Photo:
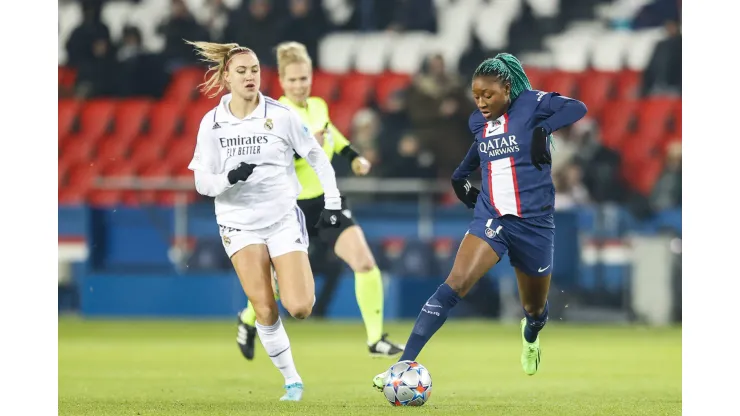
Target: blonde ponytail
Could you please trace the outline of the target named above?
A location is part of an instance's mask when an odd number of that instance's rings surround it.
[[[202,92],[210,98],[217,97],[227,86],[224,75],[227,68],[228,60],[237,53],[254,53],[251,49],[241,46],[236,43],[223,44],[197,41],[196,42],[186,41],[187,44],[194,46],[198,55],[203,59],[200,60],[211,64],[205,75],[206,81],[199,85]],[[216,91],[211,93],[214,89]]]

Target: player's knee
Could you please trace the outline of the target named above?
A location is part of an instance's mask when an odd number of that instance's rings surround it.
[[[462,297],[466,295],[473,285],[475,283],[471,277],[464,273],[452,270],[445,281],[445,283]]]
[[[527,314],[533,317],[541,316],[544,311],[545,307],[544,303],[543,305],[538,305],[531,303],[524,303],[523,307]]]
[[[312,311],[313,303],[312,299],[309,301],[302,301],[292,302],[288,304],[283,304],[290,315],[297,319],[306,319],[311,315]]]
[[[279,312],[276,304],[271,304],[270,302],[264,303],[258,303],[252,302],[257,320],[258,322],[263,323],[267,325],[271,324],[277,321],[279,314]]]
[[[366,273],[372,271],[376,266],[375,260],[371,255],[367,254],[363,254],[354,259],[352,267],[353,271],[359,273]]]

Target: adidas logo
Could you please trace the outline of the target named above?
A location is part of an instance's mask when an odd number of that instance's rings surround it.
[[[218,129],[222,127],[217,123],[217,122],[213,125],[212,129]]]
[[[302,243],[299,237],[298,240],[297,238],[295,242],[296,244],[300,244]]]

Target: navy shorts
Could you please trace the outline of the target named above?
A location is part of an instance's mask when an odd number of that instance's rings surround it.
[[[554,217],[549,215],[523,219],[509,214],[498,218],[474,218],[469,226],[468,233],[478,237],[487,242],[501,259],[508,252],[511,265],[530,276],[546,276],[552,273],[553,263],[555,230]]]

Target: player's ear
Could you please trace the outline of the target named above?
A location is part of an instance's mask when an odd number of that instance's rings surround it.
[[[511,84],[507,82],[507,83],[504,84],[504,88],[505,96],[508,97],[510,96],[511,92]]]

